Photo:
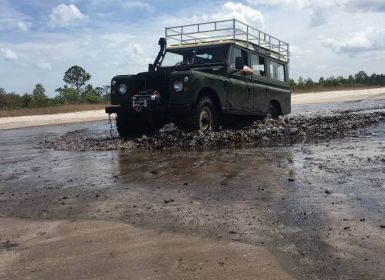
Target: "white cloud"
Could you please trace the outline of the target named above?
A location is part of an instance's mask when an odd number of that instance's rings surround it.
[[[104,46],[108,48],[117,48],[120,46],[129,45],[135,40],[133,40],[135,37],[129,34],[125,33],[115,33],[117,32],[109,34],[100,36],[100,40],[102,40],[103,46]]]
[[[354,11],[362,11],[381,12],[385,12],[385,1],[383,0],[351,0],[346,3],[346,6]]]
[[[132,64],[137,65],[147,65],[148,63],[152,63],[154,59],[146,52],[145,48],[142,44],[138,43],[139,44],[134,44],[128,48],[124,49],[123,52],[124,57],[123,55],[124,60],[125,58],[127,59],[124,63]]]
[[[17,24],[17,27],[22,31],[28,31],[29,25],[28,23],[21,21],[20,20]]]
[[[77,25],[87,19],[89,17],[85,15],[81,13],[81,12],[76,6],[72,4],[68,5],[64,4],[59,4],[59,5],[52,9],[52,11],[50,15],[49,14],[50,19],[50,23],[49,23],[51,27],[68,27]]]
[[[102,47],[94,50],[98,53],[94,56],[100,56],[107,51],[110,52],[109,56],[113,64],[123,69],[129,65],[145,66],[149,63],[152,63],[156,54],[156,50],[150,48],[141,40],[137,37],[124,33],[113,33],[111,34],[95,37],[93,42],[97,45],[102,46]],[[157,39],[152,42],[155,47],[156,45]],[[149,39],[154,39],[152,38],[146,38]]]
[[[368,28],[366,31],[362,32],[347,33],[342,35],[337,38],[327,38],[324,42],[324,46],[330,48],[337,53],[354,53],[359,52],[372,51],[381,49],[385,49],[385,29],[373,28]]]
[[[17,60],[18,59],[18,55],[12,50],[8,48],[0,48],[0,53],[3,57],[5,59],[11,61]]]
[[[209,21],[226,20],[235,18],[240,21],[248,24],[254,27],[259,28],[263,27],[265,23],[265,19],[262,13],[259,11],[241,3],[236,3],[229,1],[222,5],[218,10],[211,13],[203,12],[200,14],[189,17],[185,17],[183,21],[187,24]]]
[[[41,62],[37,64],[36,63],[36,67],[40,69],[52,70],[50,69],[52,69],[52,65],[50,63],[46,62]]]
[[[226,2],[219,11],[215,14],[213,14],[213,19],[218,20],[235,18],[241,21],[249,24],[255,27],[263,27],[265,22],[264,17],[261,12],[250,7],[242,4],[243,3]]]
[[[27,31],[30,24],[28,21],[28,17],[23,14],[17,10],[10,6],[8,2],[1,0],[0,1],[0,31],[10,31],[8,30],[15,31],[13,30],[22,31]]]
[[[268,0],[270,1],[262,0],[246,0],[250,5],[269,6],[273,6],[288,7],[296,9],[307,9],[316,10],[321,7],[326,8],[332,6],[336,8],[341,8],[344,10],[352,12],[385,12],[385,0],[324,0],[320,1],[304,0]]]
[[[148,11],[152,11],[154,10],[152,5],[150,5],[147,1],[131,0],[79,0],[96,7],[104,7],[113,5],[115,7],[130,9],[135,9]]]
[[[287,9],[302,10],[307,10],[310,16],[310,20],[309,24],[313,27],[317,27],[327,23],[330,12],[337,8],[341,7],[350,0],[325,0],[321,1],[301,0],[272,0],[268,1],[260,0],[246,0],[250,5],[257,6],[269,6],[283,8]]]
[[[153,9],[151,5],[146,2],[142,1],[137,1],[123,0],[119,3],[124,7],[129,8],[144,9],[142,10],[152,11]]]
[[[262,0],[247,0],[247,3],[251,4],[249,5],[260,6],[289,6],[296,9],[301,9],[309,7],[311,3],[311,1],[307,0],[268,0],[270,1]]]

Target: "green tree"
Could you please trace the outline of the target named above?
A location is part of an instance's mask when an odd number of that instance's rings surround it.
[[[297,87],[297,85],[294,79],[289,79],[289,84],[290,90],[295,90]]]
[[[311,78],[307,78],[305,81],[305,86],[307,89],[311,89],[315,87],[315,83],[314,82]]]
[[[33,90],[32,95],[32,99],[34,103],[38,106],[42,106],[47,104],[48,100],[48,98],[45,93],[46,91],[42,84],[38,83],[39,84],[36,84],[34,89]]]
[[[88,84],[85,89],[82,93],[82,101],[91,104],[95,104],[100,103],[103,101],[101,96],[99,92],[95,89],[93,87],[91,84]]]
[[[320,87],[324,87],[325,83],[325,78],[324,77],[320,77],[318,83]]]
[[[325,80],[325,86],[328,87],[333,87],[337,86],[337,81],[335,77],[333,76],[329,77]]]
[[[31,95],[27,93],[25,93],[22,97],[22,107],[25,108],[31,107],[32,102],[33,104],[33,99]]]
[[[6,89],[0,88],[0,109],[6,108],[7,106],[7,92],[4,90]]]
[[[79,92],[75,89],[71,88],[64,88],[61,93],[61,98],[63,103],[74,104],[80,103],[80,96]]]
[[[345,80],[344,77],[340,76],[339,75],[336,79],[336,82],[337,86],[340,86],[345,84]]]
[[[380,76],[374,73],[369,77],[368,82],[369,84],[374,85],[379,85],[380,83]]]
[[[304,80],[302,77],[299,77],[298,82],[298,87],[299,89],[303,89],[305,85]]]
[[[351,75],[349,75],[348,80],[349,85],[353,85],[355,82],[355,80],[353,76]]]
[[[85,71],[82,67],[78,66],[72,66],[65,72],[63,80],[72,87],[76,89],[79,93],[85,85],[90,79],[91,75]]]
[[[358,83],[364,83],[368,78],[368,76],[365,71],[360,71],[356,74],[355,75],[355,81]]]
[[[96,87],[95,89],[101,97],[102,97],[103,101],[109,101],[110,99],[110,95],[111,87],[109,85],[105,85],[101,87]]]

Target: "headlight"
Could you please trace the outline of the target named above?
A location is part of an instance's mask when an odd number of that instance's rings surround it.
[[[175,91],[177,92],[181,92],[183,89],[183,83],[180,81],[175,81],[173,85]]]
[[[123,83],[119,85],[119,90],[118,88],[119,93],[123,95],[124,94],[127,92],[127,86]]]
[[[114,79],[112,82],[112,86],[115,86],[116,85],[116,81]]]

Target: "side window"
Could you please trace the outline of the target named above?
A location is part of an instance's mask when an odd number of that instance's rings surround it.
[[[265,59],[263,56],[255,55],[257,54],[252,54],[250,55],[250,59],[251,63],[250,64],[253,71],[253,75],[266,77],[265,63]]]
[[[237,56],[241,56],[241,50],[237,48],[232,48],[231,54],[229,67],[230,69],[234,69],[236,68],[235,65],[235,59]]]
[[[278,81],[285,82],[285,69],[283,64],[280,64],[276,62],[272,61],[270,61],[270,71],[271,79],[274,80]]]
[[[238,48],[234,47],[232,49],[232,54],[230,58],[230,62],[229,67],[231,69],[235,69],[235,63],[236,57],[242,57],[244,65],[248,65],[248,61],[247,52]]]

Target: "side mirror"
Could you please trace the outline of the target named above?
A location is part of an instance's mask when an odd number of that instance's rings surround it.
[[[235,67],[238,71],[239,70],[243,69],[244,65],[243,58],[241,57],[236,57],[235,60]]]

